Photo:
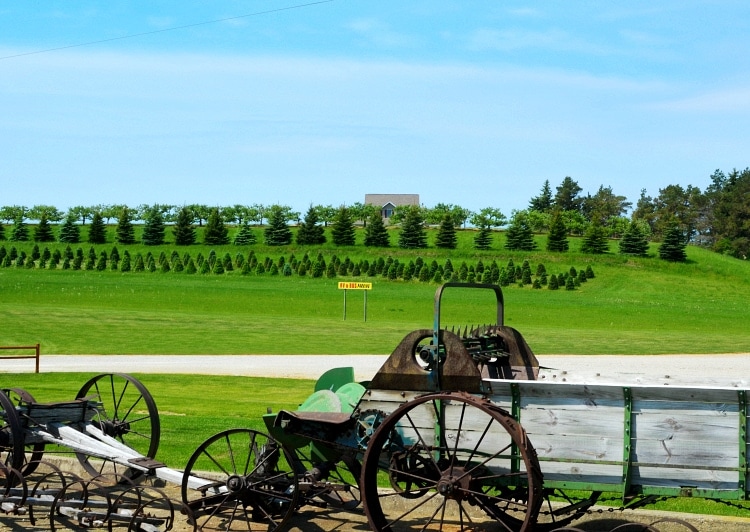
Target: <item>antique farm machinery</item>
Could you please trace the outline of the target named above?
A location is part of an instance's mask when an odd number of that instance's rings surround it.
[[[503,324],[504,302],[499,286],[452,284],[440,286],[435,297],[434,328],[409,332],[370,382],[357,383],[345,368],[333,370],[319,379],[315,393],[296,410],[265,415],[268,436],[245,428],[219,433],[201,446],[191,458],[183,482],[183,506],[197,528],[279,529],[304,504],[350,509],[361,503],[372,531],[451,530],[551,531],[561,529],[590,510],[603,493],[620,501],[620,508],[634,508],[664,497],[700,497],[738,502],[748,499],[747,392],[741,381],[705,386],[680,386],[669,380],[635,381],[576,380],[574,376],[542,368],[519,332]],[[497,305],[496,324],[447,329],[441,324],[441,299],[446,288],[494,290]],[[198,477],[216,481],[197,490],[191,489],[188,479]]]
[[[504,300],[499,286],[449,283],[438,288],[435,298],[433,328],[408,333],[369,382],[355,382],[352,368],[336,368],[321,375],[314,393],[296,410],[265,414],[266,433],[240,427],[222,431],[200,444],[182,471],[172,470],[154,459],[160,432],[155,403],[141,383],[126,375],[101,375],[87,382],[71,403],[39,404],[24,390],[7,389],[0,393],[3,425],[0,430],[4,488],[0,503],[5,512],[47,508],[52,526],[64,517],[87,523],[122,523],[130,530],[168,530],[175,518],[172,504],[158,489],[138,484],[139,479],[156,477],[181,488],[181,511],[196,530],[279,530],[305,506],[364,512],[370,528],[378,532],[499,530],[503,531],[560,530],[589,510],[603,494],[621,499],[621,507],[636,507],[664,496],[692,496],[739,502],[748,499],[747,390],[741,380],[705,386],[677,385],[670,381],[583,379],[542,368],[519,332],[504,324]],[[442,299],[446,289],[484,291],[494,295],[493,325],[443,327]],[[43,457],[50,447],[68,450],[94,478],[87,481],[45,468]]]

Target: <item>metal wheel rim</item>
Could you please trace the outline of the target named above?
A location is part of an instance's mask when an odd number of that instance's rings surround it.
[[[362,475],[360,482],[364,507],[371,530],[397,532],[416,524],[408,519],[419,521],[416,526],[421,530],[444,530],[447,522],[453,530],[482,530],[487,527],[493,530],[524,531],[533,529],[542,500],[543,480],[535,452],[521,426],[506,412],[489,401],[461,392],[442,392],[424,395],[404,404],[394,411],[380,426],[371,439],[364,457]],[[380,491],[377,477],[384,469],[388,476],[409,485],[409,479],[414,485],[413,491],[424,490],[427,494],[418,502],[405,501],[413,507],[384,512],[381,499],[390,501],[402,496],[397,492]],[[490,484],[497,481],[511,481],[525,487],[524,502],[509,501]],[[417,451],[424,459],[418,472],[394,468],[391,458],[400,453],[404,456]],[[477,441],[465,449],[457,444],[468,433],[471,416],[478,417],[487,428],[472,435]],[[423,406],[434,411],[436,419],[443,420],[434,427],[419,427],[412,417],[421,415],[416,409]],[[444,407],[439,405],[449,405],[460,413],[455,427],[445,426]],[[523,468],[500,473],[500,467],[511,453]],[[479,506],[493,522],[483,523],[470,516],[469,506]],[[492,449],[492,440],[503,433],[511,442],[498,449]],[[416,512],[426,508],[426,501],[434,501],[436,508],[419,517]],[[458,507],[455,515],[449,516],[446,510],[448,504]],[[405,427],[415,434],[405,435]],[[438,441],[437,445],[431,445],[430,441]],[[409,437],[417,444],[408,443]]]

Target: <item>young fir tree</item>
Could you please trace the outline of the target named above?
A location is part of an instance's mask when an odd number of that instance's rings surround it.
[[[453,217],[450,214],[446,213],[441,220],[436,239],[436,247],[443,249],[455,249],[457,245],[457,239]]]
[[[40,217],[39,222],[35,230],[34,237],[34,241],[39,242],[51,242],[55,240],[51,225],[46,212],[43,212]]]
[[[390,247],[390,238],[386,228],[380,211],[374,211],[370,216],[364,231],[364,245],[370,247]]]
[[[325,231],[324,227],[318,223],[319,221],[317,210],[311,205],[305,215],[303,223],[299,227],[296,237],[297,244],[302,245],[319,245],[326,242]]]
[[[153,246],[161,245],[164,243],[165,235],[165,230],[163,218],[161,212],[157,207],[153,207],[147,212],[142,235],[142,242],[144,245]]]
[[[125,245],[131,245],[136,243],[135,233],[135,229],[132,222],[130,210],[126,207],[123,207],[118,218],[118,223],[116,227],[116,234],[115,239],[117,243]]]
[[[417,205],[408,207],[402,224],[402,228],[399,235],[399,247],[406,249],[418,249],[427,247],[427,238],[425,233],[424,222],[421,210]]]
[[[491,249],[492,241],[492,232],[490,226],[487,224],[480,225],[477,235],[474,238],[474,248],[478,250],[487,250]]]
[[[677,224],[672,222],[665,233],[663,241],[659,248],[659,256],[661,259],[673,262],[686,262],[686,251],[685,253],[686,244],[683,233]]]
[[[648,240],[637,222],[631,221],[628,227],[625,231],[619,243],[619,253],[623,254],[639,256],[646,256],[648,249]]]
[[[97,211],[93,214],[91,223],[89,228],[88,243],[93,244],[104,244],[106,241],[106,229],[103,218],[100,212]]]
[[[533,238],[533,233],[526,214],[523,210],[515,214],[506,233],[506,241],[505,248],[511,250],[519,250],[530,251],[536,249],[536,243]]]
[[[77,217],[72,214],[68,214],[61,228],[58,240],[62,243],[73,244],[80,242],[80,228],[77,223]]]
[[[604,229],[599,223],[591,223],[585,233],[581,247],[581,252],[593,254],[605,254],[608,250],[608,244],[606,234]]]
[[[234,238],[233,244],[237,246],[245,246],[255,244],[257,239],[255,234],[250,226],[248,221],[244,221]],[[239,266],[242,267],[241,263]]]
[[[281,246],[290,244],[292,241],[292,233],[287,223],[287,219],[281,206],[275,205],[270,208],[270,213],[268,219],[268,225],[264,233],[265,243],[270,246]]]
[[[196,240],[196,231],[193,225],[194,218],[192,210],[186,206],[183,206],[179,211],[173,229],[173,233],[175,240],[175,244],[179,246],[187,246],[195,244]]]
[[[561,211],[557,210],[553,213],[550,225],[546,247],[547,251],[558,252],[567,252],[569,249],[569,244],[567,236],[567,229],[563,219]]]
[[[353,222],[351,215],[350,210],[344,206],[341,206],[338,210],[333,222],[333,226],[331,234],[333,243],[338,246],[353,246],[355,243],[355,234]]]
[[[19,215],[15,219],[11,234],[10,241],[20,242],[24,242],[29,240],[28,226],[23,222],[23,217]]]
[[[229,243],[228,230],[223,221],[218,208],[213,208],[210,212],[208,217],[204,235],[204,243],[207,245],[225,245]]]

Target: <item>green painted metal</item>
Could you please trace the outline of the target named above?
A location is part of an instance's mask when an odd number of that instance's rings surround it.
[[[623,455],[623,469],[621,491],[623,498],[627,496],[630,492],[632,479],[632,464],[633,458],[632,453],[633,449],[632,440],[633,436],[632,432],[633,420],[633,405],[632,392],[630,387],[623,387],[624,412]]]
[[[747,501],[748,495],[747,489],[748,483],[748,474],[747,451],[748,446],[747,437],[748,406],[747,401],[746,390],[738,390],[739,426],[739,473],[739,489],[742,493],[742,499]]]
[[[324,390],[329,390],[335,392],[344,385],[355,381],[354,376],[354,369],[351,367],[338,367],[329,370],[322,374],[318,379],[315,386],[315,391]]]
[[[520,388],[517,383],[512,383],[511,386],[511,415],[518,423],[522,425],[521,418],[521,397]],[[511,462],[511,469],[513,473],[520,471],[521,463],[521,458],[516,445],[512,444],[511,452],[514,458]]]

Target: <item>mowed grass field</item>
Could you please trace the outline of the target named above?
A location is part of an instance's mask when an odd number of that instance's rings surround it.
[[[235,271],[221,275],[180,273],[47,270],[0,267],[0,345],[42,344],[42,354],[388,354],[410,330],[432,327],[436,283],[390,281],[379,276],[322,278],[245,275]],[[574,291],[540,289],[512,285],[505,288],[505,323],[520,330],[536,354],[633,354],[750,352],[750,264],[691,246],[687,248],[688,263],[676,264],[653,258],[627,258],[616,254],[616,241],[611,242],[612,253],[601,256],[579,254],[580,240],[571,238],[571,253],[507,252],[500,234],[495,239],[495,250],[480,253],[471,248],[473,231],[459,231],[459,249],[448,251],[431,248],[417,251],[325,246],[318,248],[220,247],[213,250],[220,256],[253,250],[259,259],[322,254],[327,262],[335,255],[355,261],[389,256],[405,263],[418,257],[443,264],[449,258],[457,270],[461,262],[489,264],[493,259],[502,267],[512,258],[517,266],[528,259],[533,273],[541,262],[550,274],[592,266],[596,277]],[[476,294],[464,289],[445,293],[443,325],[495,322],[493,294]],[[161,247],[119,246],[119,253],[187,253],[208,255],[211,249],[204,246],[177,247],[169,244]],[[373,282],[373,289],[368,292],[365,322],[364,292],[347,290],[346,321],[344,317],[344,292],[336,288],[341,279]],[[96,253],[110,253],[113,243],[94,247]],[[30,253],[33,243],[12,244]],[[538,237],[539,250],[544,250],[545,237]],[[92,245],[80,244],[86,254]],[[50,250],[65,248],[53,243]]]

